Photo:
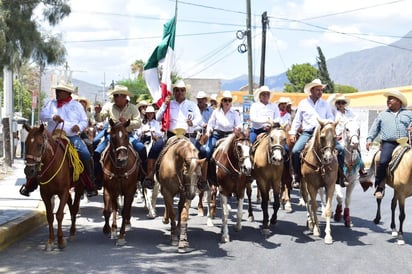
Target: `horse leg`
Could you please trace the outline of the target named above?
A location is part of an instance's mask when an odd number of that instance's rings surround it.
[[[103,217],[104,215],[105,223],[103,229],[103,233],[107,235],[110,233],[110,229],[109,220],[111,215],[112,209],[110,197],[110,195],[107,189],[105,187],[104,190],[104,195],[103,193],[104,204]]]
[[[400,224],[399,228],[398,237],[398,242],[397,240],[398,245],[404,245],[405,243],[403,236],[403,223],[405,219],[406,215],[405,212],[405,198],[403,197],[401,197],[398,199],[399,203],[399,211],[400,209],[399,220]]]
[[[273,205],[273,213],[270,221],[271,225],[275,225],[277,222],[277,214],[280,207],[280,196],[278,192],[274,191],[273,192],[273,196],[274,200]]]
[[[199,197],[198,204],[198,216],[204,216],[204,214],[203,199],[205,191],[201,191],[198,196],[199,196],[198,199]]]
[[[221,228],[222,234],[222,242],[224,242],[225,243],[230,241],[229,233],[228,228],[228,218],[229,214],[228,203],[228,197],[222,194],[220,194],[222,210],[222,230]]]
[[[237,218],[235,227],[235,231],[237,232],[241,231],[242,227],[242,223],[243,209],[244,198],[242,197],[243,198],[238,198],[237,214]]]
[[[66,246],[66,240],[64,239],[64,235],[62,227],[62,225],[64,214],[64,209],[66,204],[68,200],[69,191],[63,191],[63,192],[59,197],[60,200],[58,209],[56,213],[56,218],[58,225],[57,237],[58,245],[59,249],[64,249]]]
[[[54,220],[53,208],[52,205],[51,200],[53,197],[54,196],[49,197],[45,197],[42,193],[42,200],[44,201],[46,210],[46,214],[49,230],[49,235],[47,243],[45,247],[45,250],[48,251],[52,251],[54,247],[54,240],[55,240],[53,224]]]
[[[247,183],[246,186],[246,192],[248,199],[248,220],[249,222],[253,222],[254,220],[252,204],[251,195],[252,197],[252,188],[251,183]]]
[[[261,195],[261,207],[263,215],[262,232],[266,236],[270,234],[269,223],[268,204],[269,202],[268,191],[260,191]]]
[[[346,188],[345,205],[343,218],[344,220],[345,227],[349,227],[353,226],[352,221],[351,223],[350,210],[351,196],[354,188],[355,186],[354,182],[353,182],[350,177],[350,182],[348,186]],[[356,173],[358,172],[357,170]]]
[[[323,217],[325,217],[325,204],[326,206],[325,199],[325,194],[324,190],[325,191],[324,187],[320,187],[318,190],[319,198],[320,196],[321,210],[322,214],[320,215]]]
[[[381,200],[383,199],[376,199],[377,205],[377,209],[375,219],[372,221],[376,224],[379,224],[381,217]]]
[[[125,195],[124,199],[124,203],[122,211],[122,223],[118,239],[116,243],[117,246],[122,246],[126,244],[125,236],[126,228],[127,225],[130,226],[131,213],[131,209],[133,201],[135,191],[130,191],[131,194],[129,194]]]
[[[210,227],[214,226],[213,221],[212,221],[214,218],[216,214],[216,209],[217,193],[217,189],[215,185],[212,185],[211,187],[211,191],[208,195],[208,211],[207,226],[211,226]]]
[[[118,196],[112,197],[114,196],[113,194],[110,198],[111,201],[110,202],[112,206],[112,216],[111,235],[111,239],[117,239],[117,223],[118,205]]]
[[[342,188],[340,185],[336,185],[336,189],[335,187],[336,193],[336,199],[337,203],[334,215],[334,219],[336,222],[340,222],[342,218],[342,207],[343,199]],[[324,207],[322,203],[322,216],[325,217]]]
[[[395,217],[395,213],[398,200],[397,199],[394,192],[394,195],[391,201],[391,224],[390,226],[392,230],[392,235],[393,237],[397,237],[398,235],[398,233],[396,229]]]
[[[178,251],[179,253],[183,253],[187,252],[189,245],[187,234],[187,231],[189,212],[191,201],[186,199],[180,215],[180,236],[178,246]]]
[[[155,211],[153,207],[152,198],[154,192],[152,189],[144,188],[144,194],[145,204],[148,211],[147,217],[151,219],[152,219],[156,217],[156,215]]]
[[[333,243],[333,239],[331,233],[331,225],[332,205],[332,198],[333,200],[335,182],[333,182],[333,185],[327,187],[326,192],[326,209],[325,214],[326,218],[325,235],[324,242],[327,244],[331,244]]]
[[[72,238],[75,236],[76,230],[76,221],[77,215],[79,211],[80,205],[80,200],[82,195],[84,191],[85,190],[81,188],[83,187],[76,187],[75,190],[75,194],[73,202],[70,194],[69,196],[68,203],[69,204],[70,202],[71,206],[70,208],[69,206],[71,217],[71,223],[70,234],[70,238]]]

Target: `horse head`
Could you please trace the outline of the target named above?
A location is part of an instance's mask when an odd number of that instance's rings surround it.
[[[110,151],[112,159],[115,161],[115,166],[119,168],[123,168],[127,166],[128,160],[129,135],[126,128],[130,125],[130,120],[123,122],[118,122],[116,123],[110,118],[109,123],[111,127],[110,132]]]
[[[351,151],[353,150],[357,150],[359,146],[360,127],[358,123],[354,120],[349,120],[344,124],[343,135],[342,137],[344,141],[344,144],[345,148]]]
[[[187,199],[191,200],[195,197],[198,183],[202,178],[202,171],[201,167],[202,167],[206,159],[199,160],[197,154],[198,156],[198,151],[189,141],[185,141],[187,142],[180,147],[179,153],[183,160],[183,182],[184,194]]]
[[[233,144],[235,149],[234,149],[236,153],[236,157],[238,161],[239,167],[239,171],[244,174],[248,176],[250,176],[252,168],[252,163],[250,158],[251,144],[250,139],[249,141],[248,131],[244,132],[240,132],[236,133]]]
[[[268,142],[269,148],[269,157],[271,161],[274,165],[279,165],[283,164],[283,160],[285,156],[286,152],[284,148],[284,147],[286,143],[286,132],[284,128],[279,126],[278,127],[272,128],[268,136],[269,140]]]
[[[31,128],[29,125],[25,124],[22,126],[28,131],[28,135],[25,143],[26,151],[26,165],[24,169],[24,172],[28,179],[37,176],[38,171],[41,169],[42,160],[44,153],[48,144],[47,140],[48,140],[47,130],[46,132],[44,125],[42,124],[38,127]]]
[[[338,122],[323,121],[319,121],[319,126],[317,127],[314,135],[318,137],[315,140],[315,148],[319,148],[321,156],[319,160],[321,161],[322,165],[327,165],[331,163],[335,157],[334,152],[336,144],[336,134],[335,129]]]

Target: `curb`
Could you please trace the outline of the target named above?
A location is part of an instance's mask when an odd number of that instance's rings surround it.
[[[47,224],[47,221],[45,211],[40,208],[25,215],[15,219],[9,222],[5,225],[0,228],[0,235],[3,237],[0,237],[0,251],[2,251],[6,248],[13,243],[26,236],[31,232],[36,229]]]

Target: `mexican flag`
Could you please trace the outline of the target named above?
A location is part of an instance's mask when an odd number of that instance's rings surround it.
[[[162,41],[156,48],[145,65],[143,74],[148,88],[154,101],[160,107],[167,96],[171,94],[172,88],[172,84],[171,75],[175,62],[174,46],[175,42],[175,31],[176,27],[175,22],[175,17],[174,17],[164,25],[163,32]],[[168,105],[162,121],[162,129],[166,131],[169,126],[169,119],[170,111]],[[161,81],[159,84],[159,77],[158,68],[159,64],[162,64],[162,72]]]

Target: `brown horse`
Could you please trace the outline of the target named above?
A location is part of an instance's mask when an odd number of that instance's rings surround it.
[[[129,142],[129,136],[126,128],[130,125],[130,120],[123,123],[119,122],[115,123],[110,118],[109,122],[111,127],[110,132],[110,140],[107,149],[103,152],[101,162],[103,169],[104,205],[103,213],[105,220],[103,231],[106,234],[111,233],[111,239],[117,239],[116,245],[122,246],[126,243],[125,236],[126,226],[130,227],[131,210],[133,201],[137,188],[137,184],[141,161],[138,155]],[[122,223],[118,238],[117,235],[117,212],[119,208],[118,199],[119,196],[123,196]],[[112,226],[110,228],[109,221],[112,212]]]
[[[240,231],[242,227],[241,223],[243,212],[243,204],[245,191],[248,181],[247,177],[251,175],[251,170],[252,166],[250,156],[251,145],[248,132],[241,132],[237,133],[234,133],[223,139],[219,140],[216,150],[214,151],[210,165],[215,168],[214,172],[208,173],[209,178],[213,184],[216,184],[219,188],[222,207],[222,242],[229,242],[230,240],[228,228],[228,218],[229,214],[228,199],[232,194],[235,194],[238,202],[237,213],[237,222],[235,228],[236,231]],[[216,193],[212,199],[212,208],[216,206]],[[252,208],[249,198],[249,216],[252,216]],[[215,212],[215,208],[210,210]]]
[[[273,127],[270,132],[262,137],[255,143],[256,147],[253,158],[253,164],[252,175],[256,180],[258,188],[261,194],[261,206],[263,213],[263,231],[265,235],[269,234],[269,216],[268,212],[269,192],[273,188],[273,199],[274,197],[273,208],[274,212],[270,220],[270,224],[276,224],[277,220],[277,215],[280,205],[281,181],[284,168],[284,160],[287,156],[284,148],[286,141],[286,133],[284,127]]]
[[[159,182],[166,207],[163,219],[164,225],[170,222],[171,230],[171,245],[178,245],[178,251],[183,253],[187,251],[189,244],[187,236],[187,223],[189,215],[189,210],[191,201],[195,196],[197,189],[197,185],[202,176],[201,167],[206,159],[198,160],[198,151],[194,145],[187,138],[180,136],[175,136],[170,138],[160,154],[156,164],[155,180]],[[178,223],[176,226],[176,214],[174,209],[173,200],[176,195],[179,195],[178,212],[177,218]]]
[[[337,178],[338,166],[337,157],[335,152],[336,138],[335,128],[337,123],[319,121],[319,125],[315,129],[313,136],[303,151],[301,171],[302,173],[302,180],[301,189],[303,198],[307,205],[308,217],[308,227],[313,231],[313,236],[320,236],[319,224],[317,214],[317,210],[318,206],[316,198],[319,188],[325,187],[326,191],[326,209],[325,214],[326,220],[325,237],[324,242],[330,245],[333,241],[331,234],[330,222],[332,211],[332,200],[334,193]],[[308,193],[310,196],[310,203],[308,203]]]
[[[405,200],[412,195],[412,150],[408,148],[409,144],[404,144],[397,147],[392,155],[395,155],[403,149],[408,150],[403,155],[398,164],[393,171],[393,174],[389,169],[386,174],[392,174],[386,178],[381,184],[386,184],[394,189],[393,196],[391,202],[391,222],[392,236],[397,238],[397,243],[400,245],[406,244],[403,237],[403,223],[406,217],[405,210]],[[368,174],[374,178],[375,171],[380,155],[380,150],[374,156]],[[381,216],[380,208],[382,199],[376,199],[377,203],[377,212],[373,223],[377,224],[380,222]],[[398,203],[399,205],[399,219],[400,225],[398,231],[396,231],[395,212]]]
[[[51,251],[54,247],[54,242],[55,238],[53,226],[54,218],[52,200],[56,194],[59,199],[59,206],[56,213],[57,225],[57,240],[58,246],[61,250],[66,246],[66,242],[62,228],[62,223],[64,215],[64,208],[67,203],[71,217],[70,237],[74,236],[76,231],[76,216],[79,210],[80,199],[84,191],[84,186],[81,182],[76,184],[74,201],[70,193],[70,189],[74,186],[73,179],[74,167],[70,155],[68,141],[61,138],[54,138],[45,128],[43,124],[38,127],[31,127],[25,123],[24,128],[29,132],[26,141],[26,166],[24,170],[27,180],[36,180],[40,185],[40,193],[46,208],[47,219],[49,228],[49,237],[46,246],[46,250]]]

